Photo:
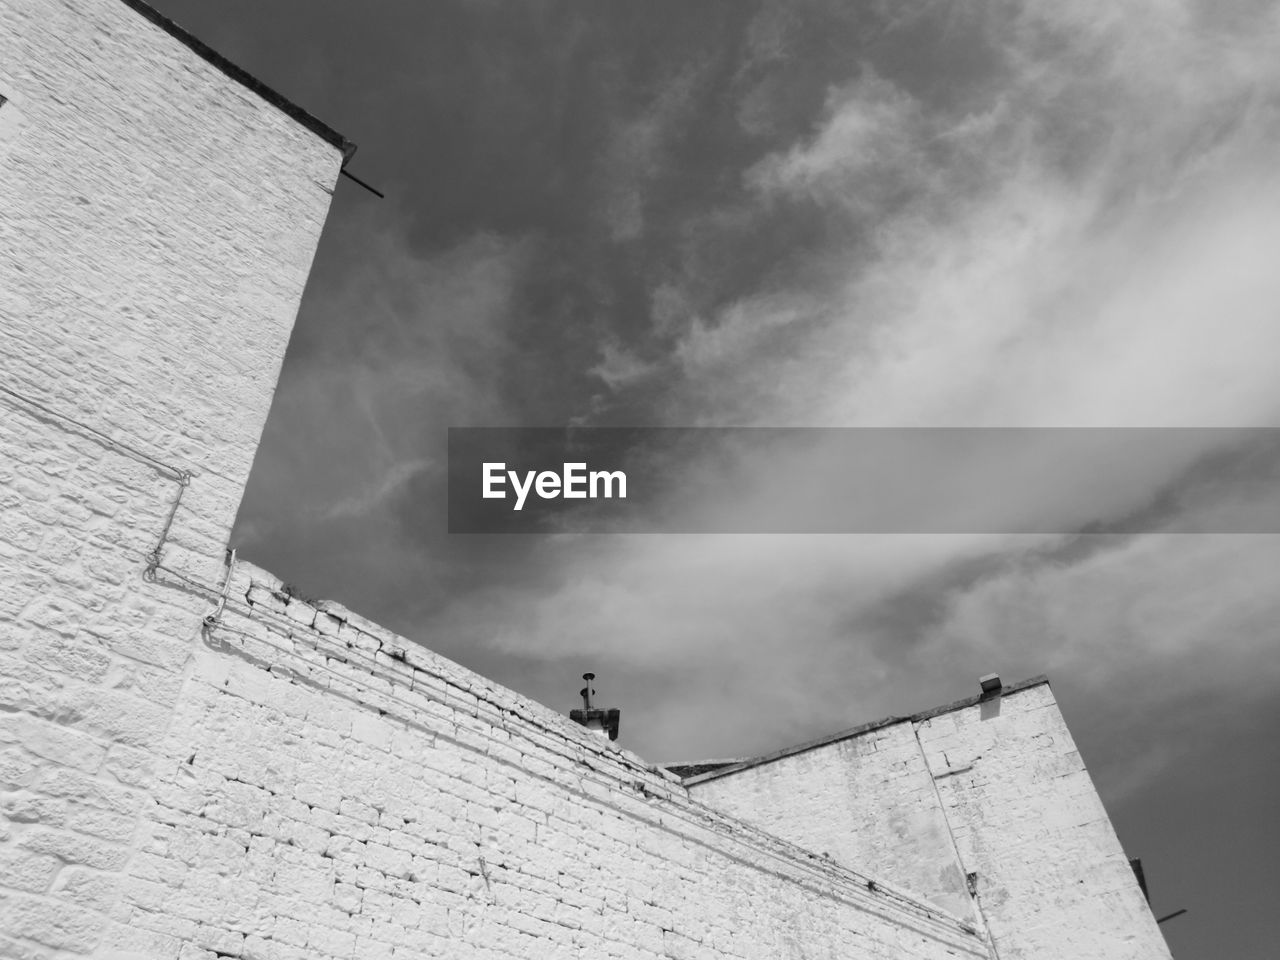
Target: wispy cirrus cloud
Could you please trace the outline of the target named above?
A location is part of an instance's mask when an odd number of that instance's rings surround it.
[[[737,39],[655,56],[648,72],[603,55],[592,61],[600,110],[577,121],[595,146],[572,162],[596,165],[577,191],[554,181],[568,208],[587,210],[585,238],[551,221],[518,235],[497,228],[431,251],[414,251],[421,225],[357,224],[347,249],[374,240],[366,265],[310,295],[331,347],[321,363],[296,348],[281,389],[279,422],[324,422],[327,436],[359,437],[339,461],[306,431],[269,435],[254,484],[282,487],[300,471],[315,478],[319,517],[364,517],[451,585],[402,604],[395,616],[481,663],[522,648],[564,658],[589,653],[638,668],[676,655],[721,664],[750,648],[778,698],[795,703],[804,672],[769,651],[807,651],[795,664],[834,656],[868,677],[904,672],[915,643],[859,642],[870,613],[927,584],[947,584],[945,596],[975,587],[970,570],[996,581],[1029,543],[999,537],[919,539],[562,540],[518,546],[542,573],[532,578],[437,538],[439,432],[448,424],[525,422],[535,409],[587,424],[619,416],[647,423],[907,426],[1268,425],[1280,402],[1269,360],[1280,348],[1268,251],[1280,247],[1280,181],[1265,160],[1279,139],[1275,12],[1261,7],[1235,10],[1158,2],[1132,7],[991,3],[954,11],[923,3],[858,15],[812,3],[798,12],[768,3],[736,21]],[[938,503],[942,512],[1054,505],[1071,491],[1026,465],[999,482],[967,484],[984,503]],[[1178,478],[1200,451],[1188,450],[1117,481],[1115,509],[1134,510]],[[252,489],[242,529],[266,531],[270,512]],[[823,31],[847,39],[847,56],[811,56]],[[579,53],[609,32],[586,22],[572,32]],[[928,617],[908,617],[916,635],[943,615],[935,601]],[[562,57],[550,70],[561,79],[583,69]]]
[[[441,483],[444,451],[438,441],[450,424],[500,422],[509,415],[509,398],[501,387],[501,372],[511,356],[510,329],[519,319],[513,298],[530,260],[531,241],[480,234],[435,255],[416,255],[405,240],[403,226],[354,217],[344,225],[346,242],[369,255],[359,268],[308,292],[315,302],[312,324],[324,330],[323,349],[297,340],[277,390],[273,410],[239,519],[236,539],[242,547],[270,552],[283,522],[319,532],[327,522],[374,520],[405,498],[415,477]],[[281,496],[296,504],[290,512],[278,511]]]
[[[1006,19],[987,18],[987,46],[1001,52],[988,77],[957,102],[932,103],[868,69],[851,82],[832,88],[816,131],[748,167],[743,176],[766,208],[792,204],[798,214],[841,219],[847,228],[811,254],[823,273],[753,291],[712,315],[695,315],[674,352],[691,387],[690,408],[709,393],[732,419],[838,423],[1223,424],[1270,421],[1277,404],[1262,360],[1280,346],[1268,306],[1275,296],[1264,253],[1274,247],[1279,184],[1268,157],[1278,135],[1275,15],[1258,12],[1254,23],[1217,23],[1212,11],[1179,4],[1152,4],[1122,15],[1093,7],[1002,6]],[[781,325],[794,333],[781,344],[765,332]],[[823,396],[815,396],[813,373],[823,374]]]

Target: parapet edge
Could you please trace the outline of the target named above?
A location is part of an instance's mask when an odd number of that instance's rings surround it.
[[[207,62],[269,103],[341,151],[344,167],[356,151],[356,144],[301,107],[255,77],[216,51],[172,20],[141,0],[120,0],[126,5],[155,25],[178,40]]]
[[[967,708],[994,697],[989,694],[978,694],[907,716],[890,716],[757,757],[726,765],[720,765],[713,769],[691,775],[681,779],[682,785],[689,787],[760,766],[900,723],[919,722],[948,713]],[[1005,685],[1001,689],[998,696],[1013,694],[1033,687],[1049,684],[1048,676],[1041,674],[1028,679]],[[684,763],[683,767],[694,767],[697,763]]]

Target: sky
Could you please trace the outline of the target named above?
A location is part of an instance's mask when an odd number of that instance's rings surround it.
[[[332,599],[559,711],[576,707],[581,672],[593,669],[601,705],[622,708],[622,744],[655,762],[757,755],[884,716],[908,714],[977,693],[977,677],[994,670],[1010,681],[1046,673],[1129,856],[1142,857],[1156,913],[1190,912],[1161,926],[1177,960],[1274,957],[1280,884],[1280,535],[1196,532],[1278,528],[1275,458],[1222,479],[1192,469],[1214,444],[1145,459],[1120,478],[1101,463],[1092,479],[1118,497],[1106,509],[1144,517],[1142,531],[1111,534],[448,536],[445,509],[445,431],[449,426],[1280,427],[1280,5],[1262,0],[1167,0],[949,3],[875,0],[432,1],[151,0],[160,11],[361,145],[349,169],[387,194],[384,201],[340,181],[232,542],[305,595]],[[947,486],[932,508],[950,516],[1029,505],[1051,509],[1079,482],[1012,467],[1006,476]]]

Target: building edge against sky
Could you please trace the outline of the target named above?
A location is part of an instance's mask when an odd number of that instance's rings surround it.
[[[0,374],[0,485],[0,954],[28,957],[166,958],[531,957],[719,958],[1168,957],[1101,809],[1046,686],[1037,683],[926,718],[884,725],[805,751],[683,782],[572,722],[335,606],[292,598],[272,575],[229,557],[225,549],[336,180],[351,145],[134,0],[0,0]],[[824,789],[829,804],[816,824],[802,809]],[[1091,905],[1121,903],[1098,928]]]

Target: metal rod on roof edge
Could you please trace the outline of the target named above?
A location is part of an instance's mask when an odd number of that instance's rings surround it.
[[[352,180],[365,189],[380,198],[385,198],[384,194],[356,176],[343,167],[340,171],[340,174]]]
[[[1157,925],[1166,921],[1177,917],[1188,912],[1187,908],[1183,908],[1156,920]]]

